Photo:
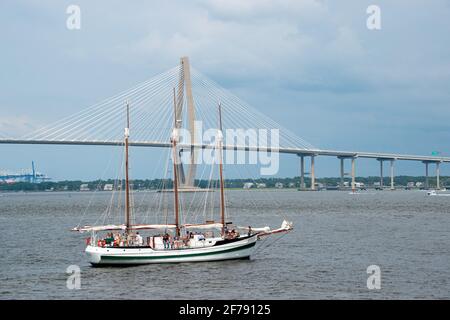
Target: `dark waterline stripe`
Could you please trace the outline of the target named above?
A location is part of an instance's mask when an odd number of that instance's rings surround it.
[[[249,248],[255,246],[256,242],[252,242],[252,243],[242,246],[243,247],[232,248],[220,251],[201,253],[196,253],[177,256],[160,256],[156,257],[152,256],[141,256],[130,257],[122,256],[103,256],[102,255],[101,260],[122,260],[126,259],[130,260],[143,259],[161,259],[180,258],[196,256],[210,255],[215,254],[219,254],[229,252],[237,251]]]

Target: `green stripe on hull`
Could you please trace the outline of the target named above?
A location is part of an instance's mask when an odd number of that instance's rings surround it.
[[[111,255],[107,256],[103,256],[101,257],[101,261],[110,260],[125,260],[148,259],[162,259],[181,258],[197,256],[201,256],[219,254],[225,253],[242,250],[245,249],[255,246],[256,242],[253,242],[246,245],[239,247],[218,251],[209,252],[201,253],[195,253],[183,255],[173,256],[168,256],[170,255],[164,256],[115,256]]]

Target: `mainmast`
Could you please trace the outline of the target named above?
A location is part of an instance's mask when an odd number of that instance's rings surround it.
[[[125,211],[126,219],[126,231],[128,232],[130,228],[130,195],[129,174],[129,156],[128,152],[129,142],[129,129],[130,125],[129,114],[129,104],[127,100],[126,104],[127,124],[124,134],[125,142],[125,174],[126,182],[125,180],[126,194],[126,202],[125,200],[126,207]]]
[[[172,146],[173,168],[174,192],[174,204],[176,232],[176,237],[180,237],[179,214],[179,207],[178,190],[178,186],[177,163],[177,152],[176,148],[178,137],[177,118],[176,97],[175,92],[175,88],[173,89],[174,115],[174,127],[171,139],[172,141]]]
[[[219,130],[217,139],[218,139],[219,162],[220,186],[220,203],[221,208],[220,212],[221,216],[222,231],[222,235],[225,235],[225,206],[224,189],[223,168],[222,146],[223,140],[222,125],[221,106],[220,102],[218,107],[219,117]]]

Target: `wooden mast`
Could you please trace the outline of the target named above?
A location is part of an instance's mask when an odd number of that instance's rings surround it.
[[[219,158],[219,164],[220,182],[220,186],[221,204],[220,202],[221,208],[221,212],[220,210],[221,217],[222,231],[222,235],[225,235],[225,205],[224,190],[223,169],[222,145],[223,134],[222,131],[222,121],[221,110],[221,106],[220,102],[218,107],[219,117],[219,127],[220,133],[219,131],[220,139],[218,144]]]
[[[180,237],[179,216],[179,207],[178,190],[178,186],[177,163],[177,153],[176,148],[178,136],[177,119],[176,97],[175,92],[175,88],[173,89],[174,111],[174,126],[172,138],[173,167],[174,191],[174,200],[176,233],[176,237]]]
[[[126,216],[126,230],[128,234],[128,232],[130,228],[130,195],[129,174],[129,155],[128,151],[129,143],[129,129],[130,125],[129,116],[129,105],[128,100],[126,104],[127,122],[127,126],[125,129],[125,163],[126,193],[126,208],[125,212]]]

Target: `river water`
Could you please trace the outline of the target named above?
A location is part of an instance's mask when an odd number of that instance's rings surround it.
[[[251,260],[140,266],[124,268],[93,268],[87,262],[83,252],[85,235],[68,231],[81,222],[87,224],[95,222],[108,204],[110,197],[109,192],[85,193],[28,193],[0,194],[1,255],[0,266],[0,299],[404,299],[450,298],[450,197],[427,196],[424,191],[398,191],[368,192],[358,195],[337,191],[306,192],[265,190],[267,191],[227,191],[228,209],[234,221],[244,225],[279,227],[284,217],[294,222],[295,230],[287,235],[259,242],[255,254]],[[78,265],[81,270],[81,290],[69,290],[66,285],[67,275],[66,270],[69,265]],[[367,285],[367,267],[375,264],[381,269],[381,289],[368,290]],[[145,203],[149,192],[136,193],[134,203]]]

